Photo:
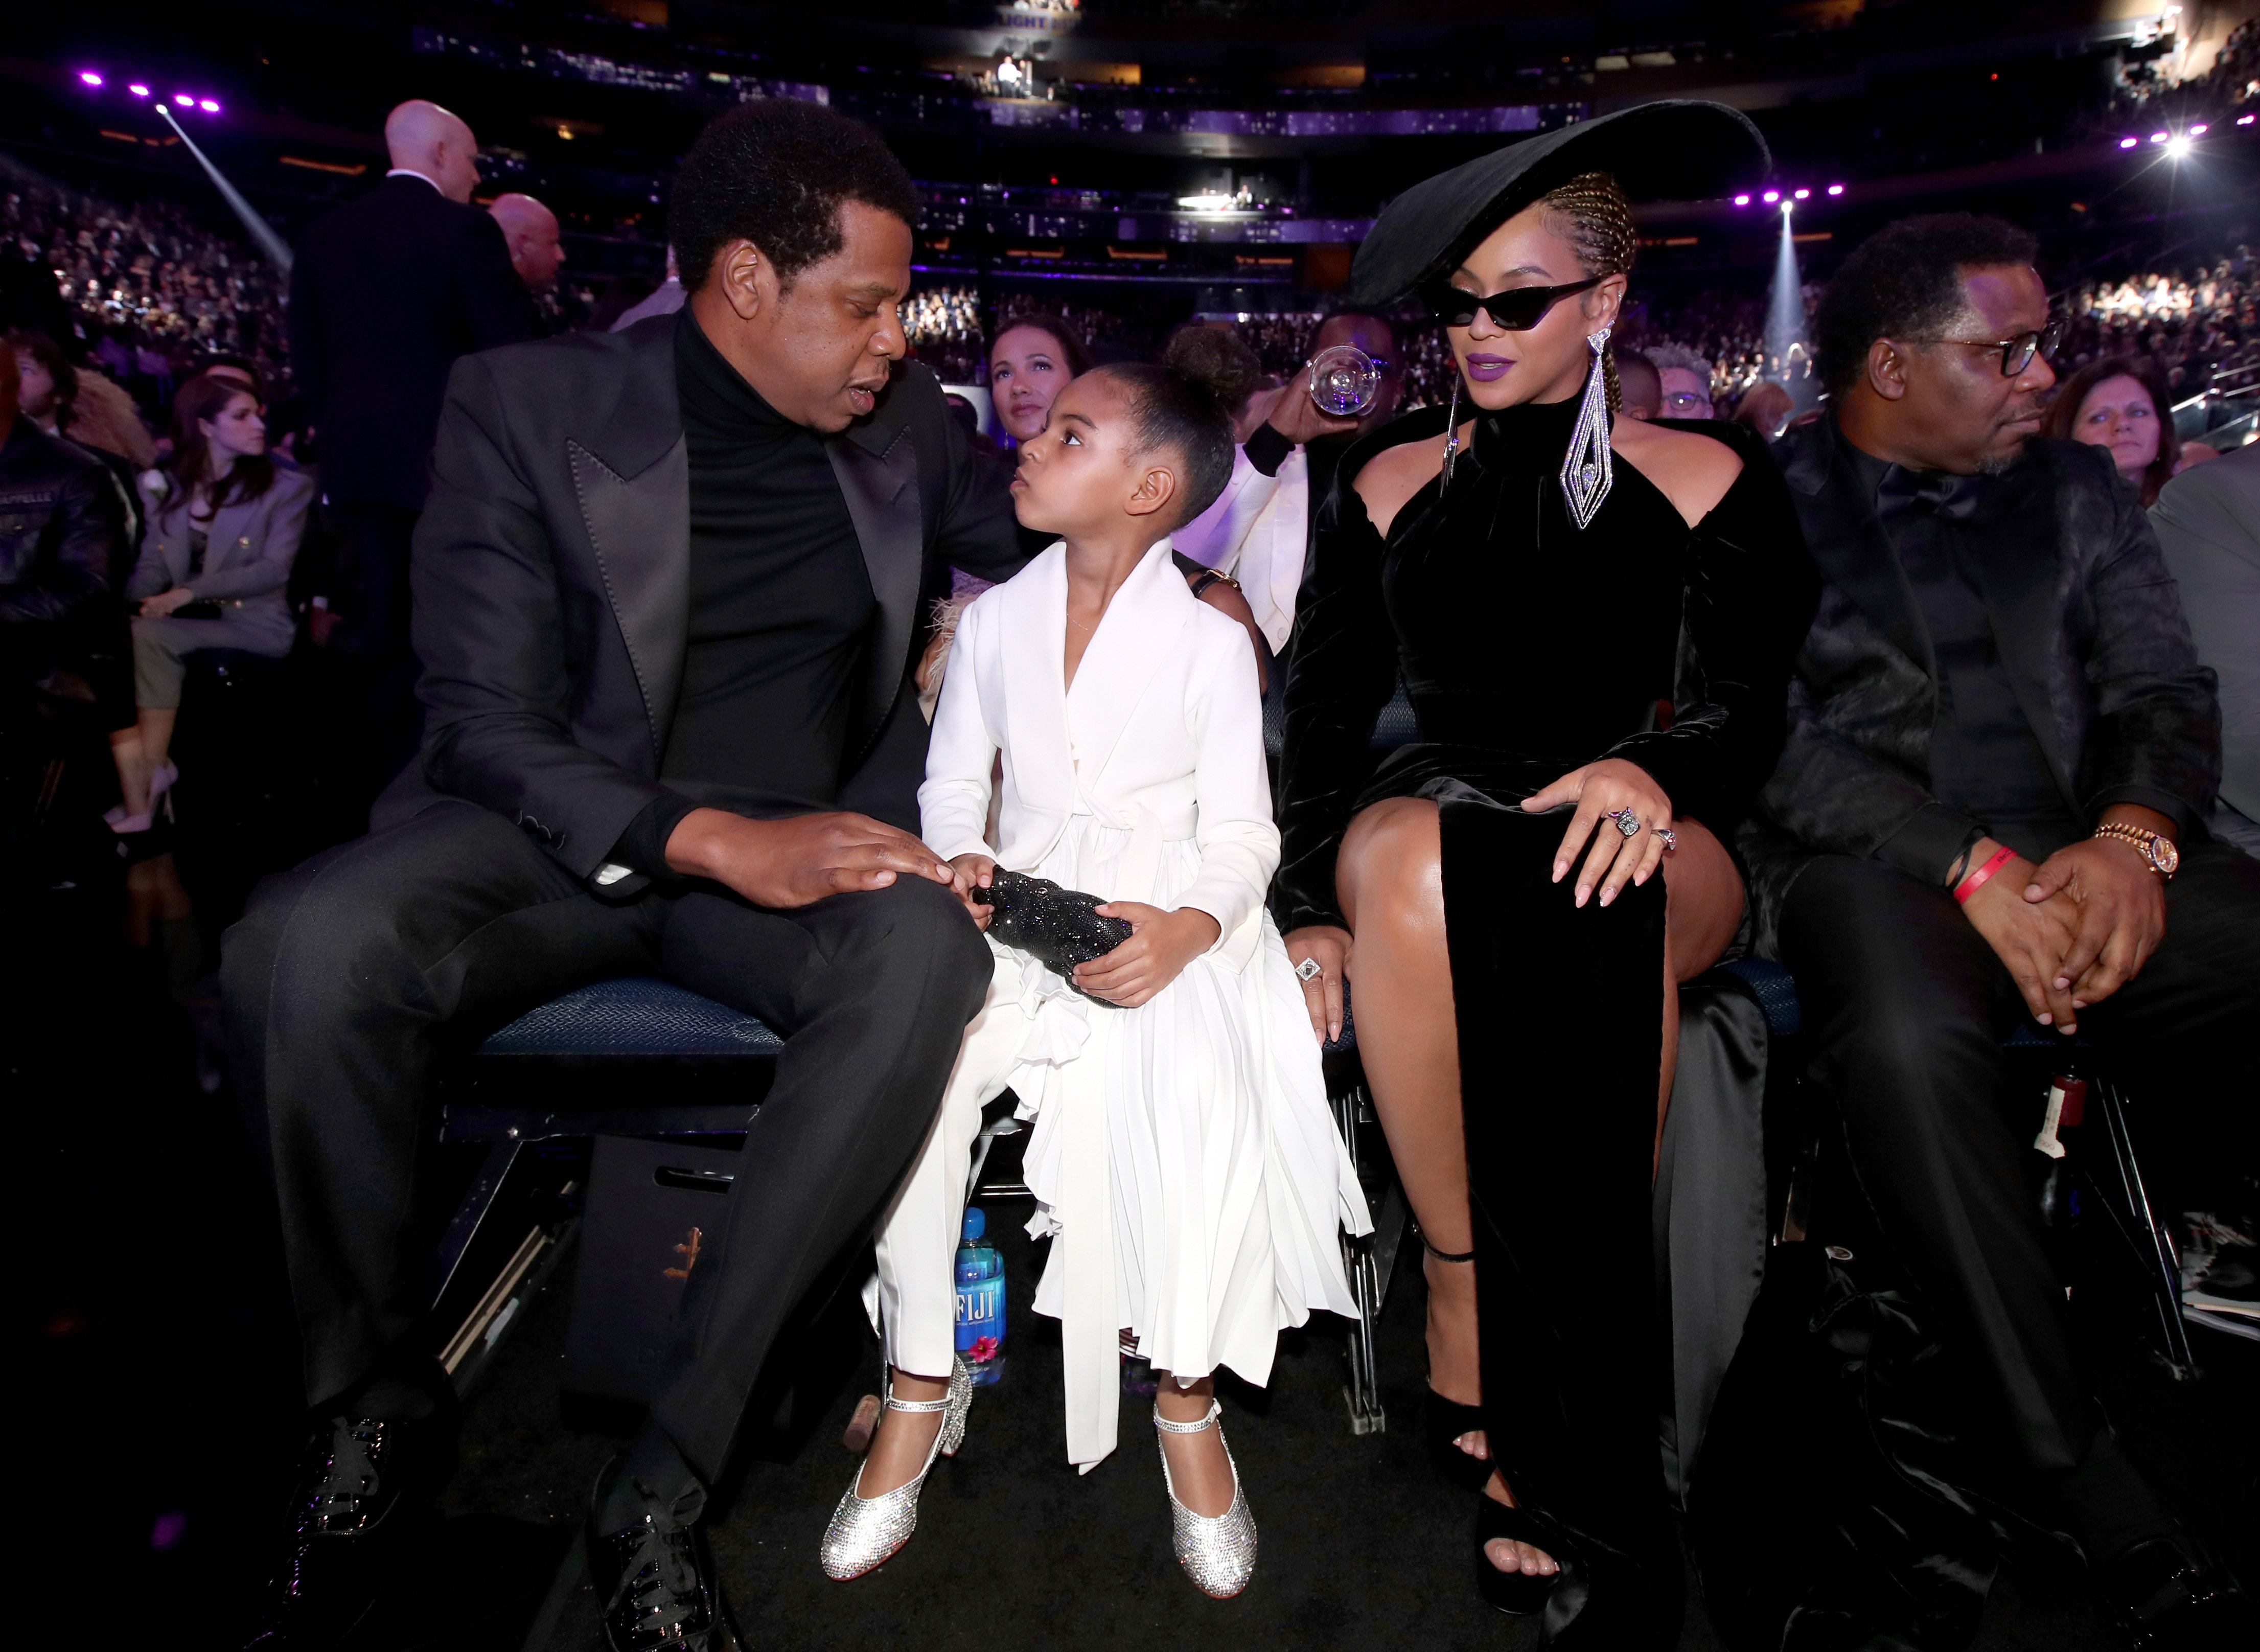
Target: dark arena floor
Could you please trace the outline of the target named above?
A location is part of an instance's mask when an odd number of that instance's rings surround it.
[[[859,1397],[876,1386],[876,1347],[849,1290],[785,1348],[743,1465],[724,1487],[713,1540],[749,1648],[1094,1648],[1134,1643],[1377,1649],[1535,1645],[1534,1627],[1488,1612],[1470,1585],[1468,1498],[1438,1481],[1420,1448],[1420,1290],[1400,1266],[1380,1329],[1388,1431],[1355,1438],[1342,1401],[1345,1324],[1324,1319],[1284,1338],[1269,1393],[1227,1392],[1227,1428],[1262,1534],[1255,1584],[1234,1602],[1207,1600],[1174,1567],[1155,1449],[1137,1402],[1126,1400],[1118,1455],[1081,1479],[1062,1457],[1056,1327],[1025,1312],[1040,1259],[1007,1203],[991,1212],[1008,1264],[1012,1313],[1006,1376],[976,1400],[962,1455],[936,1469],[912,1542],[876,1575],[843,1586],[819,1573],[817,1543],[855,1463],[840,1437]],[[289,1320],[270,1219],[226,1092],[198,1085],[197,1012],[177,1007],[157,966],[89,915],[111,894],[82,888],[25,911],[14,957],[45,961],[8,984],[10,1112],[26,1129],[13,1248],[23,1266],[20,1486],[39,1528],[62,1537],[26,1588],[61,1588],[115,1626],[102,1641],[233,1646],[286,1489],[295,1438]],[[573,1558],[580,1511],[625,1421],[559,1392],[576,1249],[569,1240],[480,1371],[468,1401],[464,1457],[426,1569],[381,1607],[353,1642],[361,1648],[598,1648],[596,1602]],[[2193,1520],[2246,1577],[2260,1575],[2260,1455],[2253,1429],[2260,1345],[2197,1332],[2203,1381],[2177,1386],[2150,1358],[2139,1310],[2104,1291],[2074,1298],[2111,1415]],[[2070,1652],[2120,1646],[2075,1571],[2006,1570],[1992,1591],[1978,1647]],[[1693,1600],[1682,1647],[1720,1645]],[[1784,1488],[1784,1520],[1799,1519],[1797,1488]]]

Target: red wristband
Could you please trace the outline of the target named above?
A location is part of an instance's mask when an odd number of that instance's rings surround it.
[[[2005,847],[2000,848],[1983,865],[1969,873],[1953,891],[1954,898],[1959,903],[1966,904],[1975,892],[1987,882],[2002,865],[2015,856],[2015,850]]]

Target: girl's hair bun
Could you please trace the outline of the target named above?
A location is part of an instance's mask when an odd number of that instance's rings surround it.
[[[1255,350],[1233,329],[1193,323],[1179,328],[1170,338],[1163,352],[1162,365],[1216,397],[1228,416],[1236,411],[1263,383],[1266,375]]]

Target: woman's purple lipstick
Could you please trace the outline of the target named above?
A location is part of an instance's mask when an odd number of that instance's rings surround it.
[[[1464,360],[1464,368],[1469,379],[1481,383],[1493,382],[1505,375],[1514,364],[1513,359],[1488,354],[1470,354]]]

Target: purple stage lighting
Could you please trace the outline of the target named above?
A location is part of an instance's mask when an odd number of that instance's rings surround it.
[[[151,95],[149,87],[139,83],[132,83],[127,89],[131,94],[138,97],[147,97]]]
[[[2247,113],[2237,118],[2235,124],[2239,125],[2249,125],[2255,123],[2256,116],[2251,113]]]
[[[1734,198],[1734,204],[1737,208],[1747,206],[1752,198],[1749,194],[1740,194]]]
[[[2194,124],[2188,128],[2189,135],[2193,137],[2204,134],[2208,129],[2208,124],[2200,122]]]
[[[2170,134],[2166,132],[2161,131],[2152,134],[2149,141],[2155,145],[2165,144],[2168,140]]]
[[[2119,147],[2122,149],[2131,149],[2138,147],[2139,139],[2132,135],[2120,140]]]
[[[1833,183],[1827,187],[1827,193],[1831,197],[1842,197],[1845,192],[1845,186],[1841,183]]]
[[[1781,198],[1780,192],[1777,190],[1767,190],[1761,198],[1767,204],[1770,204],[1777,203]]]
[[[1805,200],[1810,197],[1811,191],[1807,189],[1799,189],[1794,191],[1794,199],[1799,200]]]
[[[197,106],[206,113],[214,114],[220,112],[220,105],[216,100],[209,98],[200,99]]]
[[[184,108],[194,107],[195,100],[192,96],[184,92],[175,93],[173,101],[177,105]]]
[[[90,88],[101,88],[104,83],[103,75],[91,70],[79,72],[78,78],[82,83]]]

